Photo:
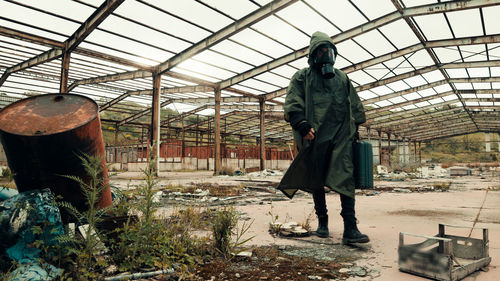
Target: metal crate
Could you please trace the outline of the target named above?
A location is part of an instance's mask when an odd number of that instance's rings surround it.
[[[437,280],[450,281],[460,280],[473,272],[478,270],[486,266],[490,263],[491,259],[488,252],[489,246],[488,233],[488,229],[484,228],[477,228],[482,230],[483,238],[481,239],[449,235],[445,234],[445,227],[462,228],[471,228],[467,227],[439,224],[439,233],[435,236],[429,236],[413,234],[401,232],[399,237],[398,258],[399,270],[410,273]],[[425,241],[415,244],[404,244],[404,236],[411,236],[425,239]]]

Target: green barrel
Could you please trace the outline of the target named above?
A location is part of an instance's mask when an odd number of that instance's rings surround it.
[[[358,189],[366,189],[373,188],[373,156],[372,147],[370,143],[366,142],[357,142],[353,144],[353,159],[354,169],[355,187]]]

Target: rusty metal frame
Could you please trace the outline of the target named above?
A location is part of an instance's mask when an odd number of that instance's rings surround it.
[[[72,34],[64,43],[64,47],[62,49],[58,48],[54,48],[34,57],[9,68],[5,71],[0,79],[0,87],[5,81],[9,75],[15,72],[47,62],[60,57],[65,53],[69,53],[75,49],[97,26],[119,6],[124,0],[107,0]]]
[[[77,86],[86,85],[105,88],[117,93],[116,97],[102,104],[100,110],[122,111],[126,109],[119,103],[131,95],[146,95],[153,96],[154,90],[159,91],[158,102],[161,95],[168,95],[169,99],[160,103],[160,107],[172,102],[196,104],[210,103],[209,107],[228,110],[240,109],[255,110],[255,114],[276,110],[282,110],[282,102],[274,99],[286,95],[286,87],[260,96],[236,89],[231,86],[283,65],[307,55],[307,48],[300,49],[222,81],[215,83],[169,71],[173,67],[223,40],[233,41],[229,37],[246,28],[259,32],[251,27],[256,22],[295,2],[294,0],[276,0],[228,26],[216,32],[201,27],[212,34],[197,43],[187,41],[191,46],[159,65],[152,67],[121,58],[78,47],[79,43],[107,16],[124,0],[120,1],[105,1],[73,35],[64,42],[54,40],[0,26],[0,35],[6,36],[50,47],[52,49],[15,65],[5,71],[0,79],[0,86],[12,72],[30,73],[26,69],[63,56],[68,56],[61,65],[60,92],[73,91]],[[398,1],[393,0],[396,11],[331,37],[336,43],[351,39],[367,31],[374,30],[397,20],[404,19],[414,31],[420,43],[347,67],[343,69],[347,74],[398,57],[404,58],[420,50],[426,50],[434,61],[434,65],[429,66],[364,85],[357,86],[355,90],[362,91],[432,71],[440,70],[445,79],[403,91],[397,92],[363,101],[365,105],[448,83],[452,88],[452,92],[442,93],[409,101],[405,101],[374,109],[367,110],[368,126],[389,131],[394,135],[402,136],[411,128],[417,129],[426,125],[404,126],[410,122],[438,125],[436,120],[445,120],[446,116],[462,119],[465,113],[469,115],[470,120],[476,124],[476,130],[480,131],[487,127],[484,122],[491,122],[491,128],[497,128],[492,120],[484,118],[474,110],[479,108],[484,114],[488,110],[498,110],[497,106],[466,106],[465,102],[498,102],[498,98],[464,98],[461,91],[454,88],[453,83],[499,82],[500,78],[482,78],[450,79],[444,70],[454,68],[467,68],[500,66],[500,60],[495,60],[441,64],[433,53],[433,48],[477,44],[500,43],[500,35],[484,36],[431,41],[424,40],[412,20],[415,16],[441,13],[500,5],[500,1],[479,0],[473,1],[457,1],[406,8],[401,7]],[[71,52],[103,60],[137,68],[136,70],[77,80],[73,79],[71,85],[67,88],[69,57]],[[141,79],[153,77],[154,72],[196,84],[174,87],[157,88],[141,90],[137,86],[144,83]],[[440,103],[415,109],[392,113],[389,117],[383,114],[390,110],[415,103],[443,97],[453,93],[457,94],[458,100]],[[278,126],[268,126],[268,120],[257,122],[252,117],[245,127],[257,128],[259,124],[266,126],[265,138],[279,134],[272,130],[283,130]],[[132,121],[151,112],[151,108],[134,113],[124,120],[115,122],[122,125],[144,126]],[[208,95],[216,89],[224,89],[240,96],[220,97],[218,105],[215,98]],[[462,112],[455,112],[457,108],[433,110],[459,101],[462,103]],[[237,133],[241,124],[237,120],[227,133]],[[214,118],[208,118],[196,124],[204,124],[213,122]],[[290,131],[289,126],[284,122],[274,122]],[[261,106],[246,104],[236,103],[259,102]],[[57,75],[52,75],[53,64],[49,74],[54,81]],[[163,124],[175,122],[178,118],[163,122]],[[124,16],[116,15],[130,21],[135,21]],[[224,13],[209,5],[215,12]],[[223,119],[231,116],[227,114],[219,117]],[[456,130],[442,130],[453,134]],[[141,24],[150,30],[156,28]],[[177,95],[183,93],[197,93],[189,95]],[[131,80],[120,84],[110,83]],[[81,77],[89,76],[82,71]],[[272,102],[276,105],[269,104],[264,101]],[[273,38],[261,33],[276,42]],[[185,117],[190,114],[180,114]]]

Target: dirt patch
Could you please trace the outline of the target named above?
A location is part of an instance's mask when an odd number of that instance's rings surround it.
[[[320,249],[329,247],[316,247],[316,254],[312,248],[300,248],[269,246],[254,248],[252,257],[248,258],[236,258],[231,261],[226,261],[219,259],[200,265],[195,271],[192,277],[186,280],[278,280],[328,280],[330,279],[343,280],[356,273],[352,271],[339,272],[348,265],[352,265],[353,257],[335,256],[335,251],[333,248],[325,252]],[[324,259],[318,259],[313,256],[319,253]]]
[[[448,211],[427,210],[416,210],[406,209],[404,210],[390,211],[386,214],[393,215],[404,215],[411,216],[424,217],[445,216],[456,216],[458,212]]]

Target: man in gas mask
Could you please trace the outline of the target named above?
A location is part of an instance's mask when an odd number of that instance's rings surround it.
[[[318,222],[317,235],[321,237],[329,237],[328,219],[325,196],[325,187],[340,194],[341,204],[342,209],[341,213],[344,223],[343,244],[369,242],[369,238],[358,230],[355,211],[353,167],[353,154],[352,145],[354,140],[359,136],[357,132],[358,125],[366,121],[363,106],[353,86],[345,73],[333,67],[337,53],[336,47],[329,36],[321,32],[315,32],[310,39],[308,67],[297,71],[291,80],[288,89],[284,108],[285,118],[292,127],[299,153],[282,179],[278,188],[284,192],[288,197],[292,198],[298,189],[312,193]]]

